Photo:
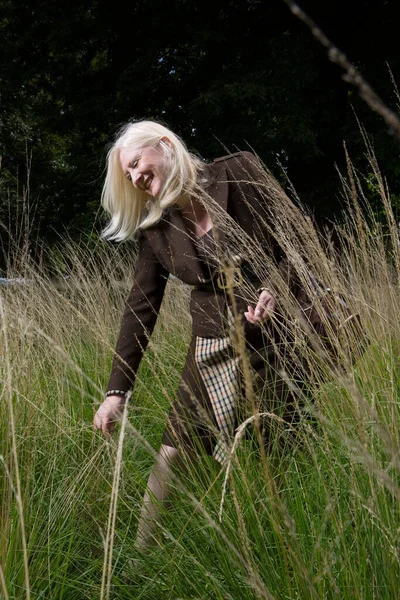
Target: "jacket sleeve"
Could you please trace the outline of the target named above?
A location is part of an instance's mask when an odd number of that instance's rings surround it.
[[[142,234],[139,240],[139,251],[135,269],[133,286],[126,303],[112,367],[111,374],[107,390],[127,391],[132,388],[139,365],[155,325],[163,297],[169,273],[159,262],[152,249],[146,235]]]
[[[266,174],[256,156],[250,152],[241,152],[233,156],[227,165],[228,170],[230,190],[229,194],[230,212],[243,230],[248,234],[246,238],[248,260],[247,267],[249,271],[248,276],[256,287],[266,287],[271,289],[272,274],[268,273],[269,269],[258,260],[260,246],[277,267],[284,257],[283,253],[274,236],[273,219],[271,213],[270,198],[272,194],[276,193],[279,184]]]

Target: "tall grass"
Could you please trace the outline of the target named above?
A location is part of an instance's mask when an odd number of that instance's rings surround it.
[[[257,272],[267,274],[278,298],[283,342],[275,347],[283,367],[279,373],[298,394],[300,421],[293,427],[282,421],[272,404],[257,407],[258,396],[250,379],[245,388],[255,403],[247,402],[229,461],[229,474],[209,457],[199,455],[175,481],[174,505],[158,523],[160,545],[145,555],[135,550],[134,540],[141,499],[184,361],[189,336],[188,289],[175,280],[170,281],[156,331],[142,365],[126,422],[109,441],[91,430],[93,414],[102,399],[123,304],[131,279],[133,256],[124,256],[101,244],[90,251],[65,243],[58,266],[57,284],[25,257],[16,274],[25,278],[25,285],[0,288],[1,318],[1,467],[0,595],[6,598],[87,599],[100,598],[173,599],[396,598],[399,594],[399,434],[400,340],[398,279],[400,260],[398,231],[383,181],[381,189],[388,227],[378,226],[364,204],[362,185],[350,165],[344,188],[348,198],[347,220],[334,233],[341,240],[339,252],[329,237],[320,235],[302,209],[294,207],[267,173],[259,187],[268,197],[268,211],[262,218],[273,230],[291,265],[290,273],[280,270],[231,225],[232,239],[247,246]],[[310,294],[330,333],[331,348],[309,328],[288,285],[295,277]],[[361,349],[360,331],[351,321],[337,332],[349,311],[360,316],[368,338]],[[253,422],[270,428],[272,442],[266,453]],[[333,320],[325,318],[324,301],[332,302]],[[343,296],[348,309],[336,301]],[[322,299],[326,286],[333,291]],[[261,422],[253,411],[263,412]]]

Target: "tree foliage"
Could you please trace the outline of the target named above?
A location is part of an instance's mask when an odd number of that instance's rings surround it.
[[[184,137],[190,147],[207,159],[251,146],[279,177],[282,166],[301,196],[320,215],[332,215],[339,208],[339,180],[334,165],[344,166],[343,138],[355,163],[362,165],[364,151],[354,110],[370,134],[394,192],[398,193],[398,144],[388,135],[385,125],[364,105],[301,22],[296,20],[281,0],[177,0],[167,3],[162,0],[139,0],[128,5],[100,0],[60,2],[53,0],[0,0],[0,154],[2,158],[0,189],[0,220],[16,190],[16,179],[23,179],[27,157],[32,156],[30,180],[31,203],[35,204],[35,231],[50,239],[63,228],[86,230],[90,227],[97,209],[104,165],[105,147],[121,123],[134,118],[159,118]],[[394,0],[336,0],[330,3],[304,0],[301,5],[346,54],[392,107],[396,100],[387,62],[396,79],[399,71]]]

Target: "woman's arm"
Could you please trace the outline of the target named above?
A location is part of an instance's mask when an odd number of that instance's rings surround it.
[[[105,398],[94,417],[93,426],[94,430],[101,430],[106,435],[112,433],[116,422],[122,414],[125,402],[125,396],[116,395],[112,395]]]
[[[125,399],[125,393],[132,389],[137,371],[155,325],[161,304],[169,274],[167,270],[161,265],[156,257],[146,236],[142,235],[139,241],[139,251],[135,269],[133,286],[126,303],[107,390],[109,394],[95,415],[94,424],[95,429],[102,429],[104,433],[110,432],[123,407]]]
[[[275,310],[275,294],[272,289],[271,264],[277,266],[282,258],[282,254],[273,235],[270,200],[270,195],[275,193],[274,187],[278,185],[266,173],[256,156],[249,152],[242,152],[233,156],[229,162],[228,169],[232,178],[230,185],[230,196],[231,208],[236,220],[247,234],[245,253],[248,257],[248,262],[245,267],[252,283],[257,289],[259,295],[253,306],[249,305],[244,315],[248,322],[256,324],[268,319]],[[271,260],[269,269],[261,257],[263,251]]]
[[[252,324],[257,324],[262,322],[269,318],[273,313],[275,309],[275,304],[276,304],[274,295],[270,291],[266,290],[262,290],[259,297],[255,308],[249,305],[248,307],[248,311],[244,313],[244,315],[247,321]]]

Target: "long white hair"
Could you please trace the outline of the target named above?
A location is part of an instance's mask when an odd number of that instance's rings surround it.
[[[133,123],[128,123],[118,132],[116,140],[108,151],[107,160],[107,171],[101,198],[103,208],[111,215],[111,220],[102,233],[105,238],[117,241],[124,241],[133,238],[138,231],[154,225],[160,220],[165,209],[174,205],[185,206],[190,194],[196,190],[199,176],[205,166],[199,158],[189,152],[183,141],[169,129],[159,123],[151,121],[140,121]],[[159,145],[164,153],[168,166],[167,178],[159,196],[150,200],[148,195],[144,191],[134,187],[130,181],[126,178],[121,167],[119,156],[121,149],[137,150],[146,146],[156,147]],[[165,136],[171,144],[166,144],[161,141]]]

